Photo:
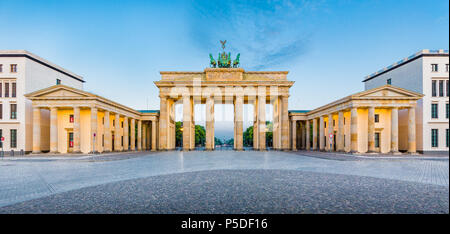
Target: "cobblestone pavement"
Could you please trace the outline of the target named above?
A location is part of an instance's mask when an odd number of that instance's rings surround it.
[[[129,153],[91,156],[57,157],[6,158],[0,161],[0,207],[20,202],[69,191],[102,184],[169,174],[210,170],[235,169],[275,169],[344,175],[363,176],[384,179],[413,182],[444,187],[448,192],[449,180],[449,162],[448,157],[426,158],[387,158],[371,159],[348,156],[350,160],[343,160],[344,155],[336,155],[337,160],[333,160],[332,154],[324,158],[300,152],[292,153],[273,151],[262,152],[252,151],[239,152],[231,151],[222,151],[206,152],[196,151],[192,152],[171,151],[165,152]]]
[[[180,173],[122,181],[74,190],[0,208],[0,213],[157,213],[294,213],[426,213],[449,213],[448,187],[419,183],[355,176],[287,170],[214,170],[208,171]]]

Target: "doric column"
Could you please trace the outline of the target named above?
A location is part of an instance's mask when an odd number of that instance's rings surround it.
[[[305,128],[306,134],[305,132],[306,136],[306,150],[310,150],[310,133],[309,135],[310,131],[310,121],[308,120],[306,120],[306,130]]]
[[[258,150],[259,148],[259,121],[258,117],[259,111],[258,99],[256,95],[255,97],[254,104],[254,115],[253,132],[253,148],[254,150]]]
[[[152,133],[151,138],[151,151],[155,151],[157,150],[156,139],[157,136],[156,135],[157,131],[156,130],[157,127],[156,120],[152,120],[152,125],[151,129]]]
[[[189,95],[184,95],[186,96],[183,96],[183,142],[183,150],[187,151],[191,149],[191,117],[192,113],[191,106],[191,99]]]
[[[206,140],[205,144],[206,150],[214,150],[215,143],[214,138],[214,97],[210,96],[208,96],[206,100]]]
[[[338,127],[336,143],[337,143],[336,147],[337,151],[344,151],[344,116],[343,111],[339,111],[338,114]]]
[[[91,124],[90,136],[91,134],[90,138],[91,142],[90,141],[91,147],[91,153],[99,152],[98,151],[98,129],[98,125],[97,121],[98,115],[98,109],[95,107],[91,107],[91,121],[90,126]]]
[[[123,134],[123,151],[128,151],[129,147],[129,134],[128,121],[128,117],[126,116],[124,117]]]
[[[104,152],[108,152],[112,151],[112,135],[110,125],[110,113],[109,111],[105,111],[104,114]]]
[[[120,115],[116,113],[115,117],[114,118],[114,151],[119,151],[122,149],[120,149],[122,145],[122,140],[120,136]]]
[[[147,150],[147,143],[146,145],[147,141],[146,143],[147,137],[147,124],[148,123],[144,122],[142,124],[142,139],[141,137],[142,143],[142,148],[143,150]]]
[[[168,116],[169,118],[167,99],[165,96],[160,96],[160,106],[159,127],[159,149],[163,150],[167,150],[168,148],[168,138],[169,120]]]
[[[371,107],[368,108],[368,151],[371,152],[375,152],[375,108],[371,106]]]
[[[273,148],[277,150],[281,149],[281,127],[280,110],[281,106],[280,105],[280,96],[277,96],[273,97]]]
[[[352,107],[351,110],[351,116],[350,121],[351,127],[350,125],[351,148],[351,152],[354,153],[358,152],[358,116],[357,109],[356,107]]]
[[[73,130],[73,134],[74,140],[73,138],[74,143],[73,150],[74,153],[79,153],[81,152],[80,145],[80,123],[80,107],[76,106],[74,108],[74,119]]]
[[[235,128],[235,137],[236,135],[235,142],[236,142],[235,147],[236,150],[243,150],[243,96],[241,95],[236,95],[235,104],[235,124],[234,122]]]
[[[314,118],[313,121],[313,130],[312,128],[313,134],[313,141],[312,148],[313,150],[317,150],[317,135],[318,137],[317,130],[317,118]]]
[[[324,130],[324,120],[323,116],[320,116],[319,125],[319,148],[320,150],[324,150],[325,148]]]
[[[259,150],[266,150],[266,120],[265,116],[266,96],[266,92],[265,87],[258,87],[258,131],[259,137],[258,141],[259,145]]]
[[[331,140],[329,136],[333,134],[334,133],[333,124],[333,115],[330,113],[328,116],[328,123],[327,125],[328,133],[326,137],[327,146],[326,148],[330,151],[334,150],[333,149],[333,142]]]
[[[398,141],[398,109],[399,108],[395,107],[391,109],[391,153],[395,154],[399,154]]]
[[[140,120],[135,120],[137,121],[137,125],[138,125],[137,127],[138,133],[137,139],[138,137],[137,142],[137,150],[142,150],[142,121]]]
[[[291,132],[292,136],[292,151],[296,151],[297,149],[297,140],[296,136],[297,130],[297,121],[293,120],[292,122],[291,120],[292,134]]]
[[[136,125],[135,124],[135,119],[133,118],[131,118],[130,133],[130,150],[134,151],[136,149],[135,144],[136,139],[135,138],[136,133],[135,130]]]
[[[282,96],[281,97],[281,124],[282,122],[281,129],[281,137],[282,149],[284,150],[288,150],[289,148],[289,124],[288,105],[288,95],[284,95]]]
[[[191,108],[191,130],[190,145],[190,149],[193,150],[195,149],[195,121],[194,114],[195,116],[194,109],[194,98],[192,97],[190,98]]]
[[[298,146],[300,149],[304,149],[304,142],[303,144],[304,138],[304,125],[302,121],[299,121],[298,124],[299,125],[298,128],[299,137],[297,138],[300,138],[296,141],[298,141]]]
[[[41,153],[41,109],[38,107],[33,107],[33,138],[32,153]]]
[[[410,107],[408,110],[408,153],[413,154],[417,153],[416,152],[416,131],[415,112],[415,107]]]
[[[58,129],[57,112],[57,108],[55,107],[51,107],[50,110],[50,153],[58,153]]]

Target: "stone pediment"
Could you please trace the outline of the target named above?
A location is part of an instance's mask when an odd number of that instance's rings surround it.
[[[93,95],[89,93],[63,85],[56,85],[45,89],[39,90],[35,92],[30,93],[24,96],[31,98],[42,98],[46,97],[50,98],[59,97],[81,98],[86,97],[92,97]]]
[[[377,88],[361,92],[351,96],[354,98],[390,98],[388,97],[397,98],[415,98],[422,97],[423,95],[419,93],[396,87],[388,85],[387,85]]]

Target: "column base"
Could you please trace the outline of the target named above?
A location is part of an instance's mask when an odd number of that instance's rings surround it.
[[[32,151],[31,155],[32,154],[41,154],[43,152],[41,151]]]
[[[407,152],[407,154],[412,155],[419,155],[419,153],[415,152]]]
[[[402,153],[398,151],[391,151],[390,153],[394,155],[402,155]]]
[[[50,151],[49,154],[59,154],[59,152],[57,151]]]
[[[233,149],[236,151],[245,151],[242,149]]]
[[[71,152],[74,154],[79,154],[83,153],[79,150]]]

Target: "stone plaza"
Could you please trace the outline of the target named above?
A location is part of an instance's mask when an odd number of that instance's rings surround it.
[[[69,155],[9,157],[0,160],[0,213],[449,213],[449,164],[448,157],[424,156],[403,156],[395,157],[361,156],[346,154],[303,151],[292,152],[270,151],[247,151],[243,152],[231,151],[181,151],[125,153],[114,153],[95,155]]]

